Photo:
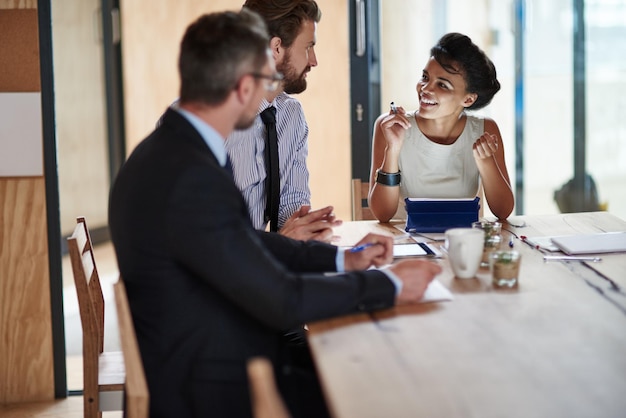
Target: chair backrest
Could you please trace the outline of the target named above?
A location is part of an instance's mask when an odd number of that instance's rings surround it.
[[[120,337],[125,366],[126,375],[125,390],[125,418],[147,418],[149,409],[149,394],[142,362],[137,341],[124,283],[121,278],[114,285],[114,289]]]
[[[261,357],[255,357],[248,361],[247,368],[250,385],[251,398],[253,414],[254,418],[289,418],[290,415],[278,390],[275,381],[272,365],[268,359]]]
[[[360,181],[360,179],[356,178],[351,180],[352,213],[352,220],[375,220],[376,218],[368,207],[363,203],[367,201],[367,199],[369,192],[369,183]]]
[[[98,357],[103,350],[104,336],[104,300],[94,256],[89,232],[84,217],[79,217],[73,233],[68,239],[68,247],[78,300],[80,317],[83,333],[83,370],[84,392],[92,394],[98,394]]]

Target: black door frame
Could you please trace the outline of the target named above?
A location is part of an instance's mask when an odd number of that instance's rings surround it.
[[[60,205],[57,162],[57,142],[55,126],[55,110],[51,0],[38,0],[38,10],[40,65],[45,184],[46,194],[48,245],[51,303],[51,323],[52,331],[54,387],[55,398],[65,398],[68,394],[67,385],[65,335],[63,301],[62,256],[66,247],[60,228]],[[121,32],[120,23],[119,0],[101,0],[106,102],[107,134],[109,157],[109,175],[111,185],[126,156],[122,78]],[[108,240],[108,227],[94,229],[91,235],[94,242]],[[72,391],[79,394],[83,391]]]
[[[357,178],[369,182],[370,163],[372,150],[372,138],[374,122],[381,112],[380,99],[380,47],[379,24],[379,5],[378,0],[349,0],[350,60],[351,112],[351,169],[352,178]]]

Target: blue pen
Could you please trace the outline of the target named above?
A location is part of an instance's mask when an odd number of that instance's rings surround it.
[[[355,253],[353,252],[358,252],[362,251],[367,248],[378,244],[374,243],[366,243],[361,245],[353,247],[348,251]]]
[[[365,249],[375,245],[378,245],[380,243],[373,243],[369,242],[364,244],[353,247],[348,251],[353,252],[359,252],[364,250]],[[397,242],[406,239],[410,237],[410,234],[404,234],[400,235],[397,235],[393,237],[394,242]]]

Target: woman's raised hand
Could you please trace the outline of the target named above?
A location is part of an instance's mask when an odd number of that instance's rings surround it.
[[[499,145],[497,136],[489,133],[485,131],[475,142],[473,146],[473,151],[475,159],[484,159],[489,158],[495,155],[498,149]]]
[[[398,107],[392,108],[389,113],[381,119],[380,124],[381,130],[388,144],[392,146],[397,145],[401,145],[404,139],[405,131],[410,128],[410,123],[404,108],[398,105]]]

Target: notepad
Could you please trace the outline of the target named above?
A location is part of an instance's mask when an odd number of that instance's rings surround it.
[[[626,232],[605,232],[607,233],[583,234],[578,235],[556,236],[550,240],[566,254],[589,254],[619,252],[626,252]]]
[[[395,258],[410,257],[429,256],[433,257],[438,255],[435,248],[432,247],[425,243],[417,243],[413,244],[397,244],[393,246],[393,257]]]

